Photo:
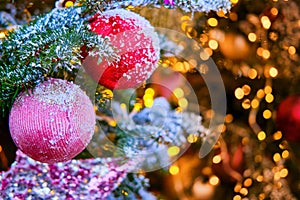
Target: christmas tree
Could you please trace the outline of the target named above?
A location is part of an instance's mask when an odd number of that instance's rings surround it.
[[[264,0],[175,1],[121,1],[117,0],[103,1],[96,0],[60,1],[47,0],[42,2],[26,0],[22,1],[6,1],[0,4],[0,88],[1,92],[0,157],[0,196],[4,199],[212,199],[297,199],[300,195],[300,189],[297,145],[299,141],[299,106],[298,83],[300,11],[298,1]]]

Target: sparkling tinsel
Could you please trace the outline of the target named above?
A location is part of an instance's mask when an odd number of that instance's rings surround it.
[[[0,173],[0,186],[1,190],[0,195],[4,200],[13,199],[85,199],[103,199],[124,180],[128,171],[133,167],[128,163],[122,166],[116,165],[117,161],[109,158],[105,159],[95,158],[97,159],[76,160],[50,165],[38,162],[28,157],[20,151],[18,151],[16,160],[12,165],[9,171]]]

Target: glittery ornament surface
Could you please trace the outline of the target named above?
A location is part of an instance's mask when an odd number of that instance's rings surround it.
[[[112,44],[119,50],[120,60],[109,64],[104,58],[99,64],[97,56],[89,55],[84,58],[83,65],[87,72],[92,78],[108,88],[113,89],[122,89],[136,87],[149,77],[156,68],[159,57],[159,39],[153,28],[147,20],[140,16],[132,12],[122,9],[117,9],[113,10],[110,10],[98,15],[95,15],[90,21],[90,25],[91,31],[103,36],[108,36]]]
[[[9,124],[12,137],[15,143],[21,150],[32,158],[41,162],[52,163],[70,160],[83,150],[89,142],[94,132],[95,116],[93,106],[87,95],[76,85],[67,81],[58,79],[51,79],[36,86],[32,93],[21,93],[14,103],[10,115]]]
[[[118,160],[109,158],[105,159],[101,158],[80,160],[74,160],[53,164],[47,164],[36,161],[27,156],[20,151],[17,151],[17,156],[16,160],[12,165],[9,171],[0,173],[0,199],[8,200],[13,199],[59,199],[76,200],[80,199],[99,200],[104,199],[121,183],[132,166],[129,163],[121,166],[117,165]]]

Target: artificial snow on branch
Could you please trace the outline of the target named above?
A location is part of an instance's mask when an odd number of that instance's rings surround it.
[[[231,2],[228,0],[124,0],[126,1],[120,0],[103,1],[99,0],[83,0],[78,2],[81,2],[79,3],[87,4],[89,9],[97,9],[98,11],[102,11],[106,9],[113,9],[122,7],[126,7],[130,6],[137,7],[152,6],[156,7],[163,6],[169,8],[179,8],[186,12],[203,12],[218,11],[223,10],[224,12],[228,12],[231,8]]]

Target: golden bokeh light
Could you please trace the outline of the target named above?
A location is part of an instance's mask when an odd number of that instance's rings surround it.
[[[273,156],[273,160],[276,162],[279,162],[281,159],[281,155],[279,153],[275,153]]]
[[[284,150],[282,153],[282,158],[287,159],[289,156],[289,151],[288,150]]]
[[[218,42],[215,40],[210,40],[208,44],[211,49],[216,50],[218,47]]]
[[[241,188],[240,193],[241,194],[244,196],[246,196],[248,193],[248,189],[246,188]]]
[[[249,85],[245,85],[241,88],[243,89],[245,95],[249,95],[251,91],[251,87]]]
[[[256,69],[252,68],[248,70],[248,77],[251,79],[255,79],[256,78],[258,74]]]
[[[273,134],[273,139],[276,140],[280,140],[282,137],[282,132],[280,131],[278,131]]]
[[[251,101],[249,99],[245,99],[242,103],[242,107],[245,109],[250,109],[251,107]]]
[[[255,33],[249,33],[248,36],[249,41],[254,42],[257,40],[257,37]]]
[[[284,168],[280,170],[280,177],[283,178],[287,177],[288,173],[288,170],[285,168]]]
[[[153,97],[155,94],[155,90],[152,88],[148,88],[145,90],[145,94],[146,94]]]
[[[231,114],[227,114],[225,117],[225,122],[227,123],[231,123],[233,120],[233,115]]]
[[[209,18],[207,21],[208,25],[213,26],[211,27],[216,27],[218,24],[218,20],[215,18]]]
[[[179,172],[180,171],[178,166],[176,165],[172,165],[171,167],[170,165],[169,172],[171,175],[177,175]]]
[[[188,107],[188,100],[185,98],[180,98],[178,101],[178,105],[182,108],[184,109]]]
[[[194,143],[197,142],[198,138],[199,137],[195,134],[191,134],[187,137],[187,141],[190,143]]]
[[[273,8],[272,7],[270,11],[273,16],[279,15],[278,14],[278,9],[274,7]]]
[[[209,59],[210,56],[209,55],[206,51],[201,51],[200,54],[200,58],[205,61]]]
[[[65,6],[66,8],[74,6],[74,3],[71,1],[67,1],[65,4]]]
[[[294,46],[290,46],[288,49],[289,54],[293,55],[296,54],[296,48]]]
[[[180,150],[181,149],[177,146],[171,146],[173,147],[169,147],[168,150],[168,155],[171,156],[175,156],[179,154]]]
[[[222,155],[217,155],[215,156],[214,156],[212,160],[214,164],[217,164],[221,162],[222,161],[221,156]]]
[[[270,119],[272,116],[272,112],[269,110],[267,109],[263,111],[263,117],[266,119]]]
[[[234,188],[234,192],[238,193],[241,189],[242,188],[242,184],[241,183],[237,183]]]
[[[271,55],[270,51],[266,49],[265,48],[262,52],[262,57],[265,59],[269,59]]]
[[[220,181],[218,177],[214,175],[210,177],[209,182],[210,184],[214,186],[218,185]]]
[[[257,99],[253,99],[251,102],[251,107],[255,109],[258,108],[259,104],[259,101]]]
[[[270,76],[274,78],[278,75],[278,71],[275,67],[271,67],[269,70],[269,72]]]
[[[265,91],[261,89],[260,88],[257,92],[256,96],[261,99],[262,98],[265,96]]]
[[[266,29],[269,29],[271,27],[271,23],[270,19],[266,16],[262,16],[261,19],[262,26]]]
[[[258,48],[257,48],[256,52],[258,56],[262,56],[262,51],[263,53],[264,48],[260,47]]]
[[[6,38],[4,37],[6,36],[4,32],[0,32],[0,39]]]
[[[261,141],[265,140],[266,138],[266,133],[264,131],[260,131],[257,135],[257,138]]]
[[[271,86],[267,85],[269,86],[267,86],[264,88],[264,92],[265,94],[269,94],[272,93],[272,89],[273,90]]]
[[[238,0],[229,0],[232,2],[230,3],[236,4],[240,1]]]
[[[184,93],[183,89],[179,88],[177,88],[173,91],[173,95],[174,94],[176,98],[180,98],[184,97]]]
[[[262,175],[258,175],[260,176],[257,176],[256,181],[261,182],[265,179],[264,178]]]
[[[242,197],[239,195],[235,195],[233,198],[233,200],[242,200]]]
[[[266,95],[265,98],[266,102],[268,103],[272,103],[274,100],[274,96],[270,93]]]
[[[248,179],[245,179],[243,184],[244,184],[245,187],[250,187],[252,184],[253,183],[251,178],[246,178]]]
[[[240,100],[241,99],[243,98],[245,94],[244,95],[244,90],[241,88],[237,88],[234,93],[236,98]]]

